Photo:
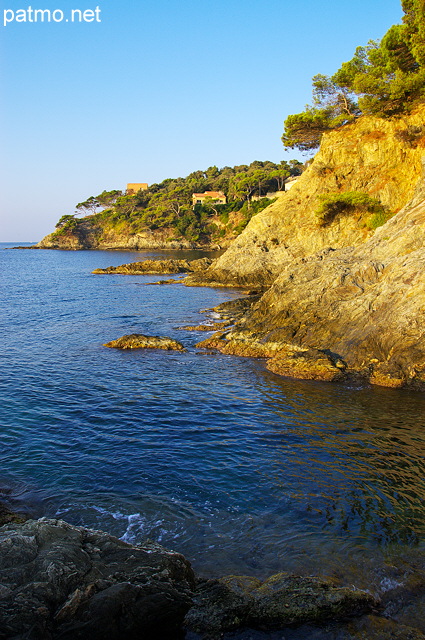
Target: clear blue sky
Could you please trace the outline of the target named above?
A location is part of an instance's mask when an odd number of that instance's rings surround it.
[[[0,3],[0,112],[1,118],[0,241],[36,241],[52,230],[61,215],[74,212],[75,204],[106,189],[124,189],[127,182],[157,182],[168,177],[184,176],[199,168],[250,163],[253,159],[278,161],[298,156],[284,151],[280,138],[286,115],[301,111],[311,99],[311,77],[317,73],[331,74],[354,53],[355,47],[382,36],[391,24],[401,22],[402,12],[399,0],[353,0],[291,2],[287,0],[218,0],[207,2],[167,0],[146,1],[90,0],[45,0],[28,4],[16,0],[5,0]],[[30,14],[16,11],[31,8],[63,11],[63,22],[29,22]],[[71,23],[71,9],[95,10],[98,5],[100,13],[86,15],[93,22]],[[4,26],[4,10],[8,19],[16,18]],[[28,19],[17,23],[17,17]]]

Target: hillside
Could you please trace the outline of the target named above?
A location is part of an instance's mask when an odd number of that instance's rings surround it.
[[[214,249],[228,246],[245,227],[253,216],[270,204],[274,192],[283,190],[285,179],[302,172],[303,166],[298,160],[278,163],[255,161],[248,165],[218,168],[214,166],[204,171],[196,171],[183,178],[167,179],[158,184],[145,185],[138,192],[105,191],[76,205],[76,213],[62,216],[56,225],[56,230],[47,236],[38,244],[38,248],[77,249]],[[81,218],[76,216],[86,214]]]

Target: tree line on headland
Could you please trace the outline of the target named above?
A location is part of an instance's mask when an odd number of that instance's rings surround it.
[[[248,165],[219,168],[213,166],[204,171],[200,170],[193,172],[184,178],[171,178],[150,186],[133,194],[128,194],[118,190],[106,191],[97,196],[92,196],[76,205],[76,214],[62,216],[56,226],[56,236],[65,235],[70,232],[77,232],[81,220],[76,217],[78,214],[89,215],[91,225],[107,226],[121,233],[134,234],[147,229],[152,231],[165,228],[173,228],[176,236],[193,242],[218,240],[228,234],[238,235],[248,223],[251,217],[270,204],[270,199],[265,197],[267,193],[283,190],[285,180],[289,177],[301,174],[305,166],[298,160],[278,163],[255,161]],[[227,204],[218,204],[214,197],[208,198],[201,204],[193,205],[192,199],[193,193],[204,193],[208,191],[222,191],[226,197]]]

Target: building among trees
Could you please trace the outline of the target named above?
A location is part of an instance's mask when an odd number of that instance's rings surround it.
[[[143,191],[148,189],[148,183],[128,183],[127,185],[126,194],[129,195],[135,195],[138,191],[143,190]]]
[[[206,191],[202,193],[193,193],[192,197],[193,205],[194,206],[197,204],[204,204],[206,200],[209,201],[213,201],[217,204],[226,204],[227,200],[225,195],[223,191]]]

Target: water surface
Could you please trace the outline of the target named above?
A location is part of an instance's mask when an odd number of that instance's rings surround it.
[[[385,580],[399,580],[405,566],[417,563],[423,551],[424,505],[425,400],[423,394],[365,386],[349,386],[287,380],[265,371],[262,361],[201,352],[194,344],[206,336],[177,328],[206,320],[200,312],[241,294],[233,290],[166,286],[144,286],[156,276],[94,276],[91,269],[157,256],[164,252],[47,251],[1,250],[1,359],[0,496],[34,516],[46,515],[105,530],[132,543],[152,538],[187,555],[198,572],[207,576],[234,573],[264,576],[283,570],[306,574],[334,575],[360,586],[386,585]],[[189,352],[123,351],[104,348],[103,343],[132,332],[171,336],[183,342]]]

